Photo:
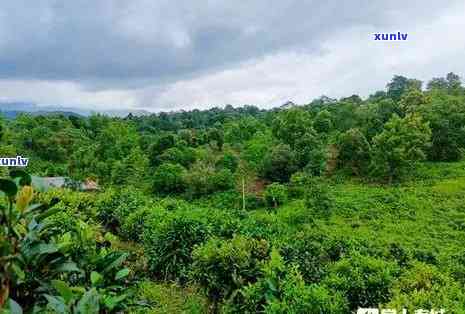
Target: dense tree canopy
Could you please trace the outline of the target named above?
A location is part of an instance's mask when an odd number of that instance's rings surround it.
[[[405,118],[401,118],[395,115],[385,124],[385,129],[373,139],[373,166],[376,172],[389,178],[389,181],[400,176],[402,170],[416,161],[426,159],[426,150],[430,145],[431,131],[428,124],[423,122],[420,116],[413,114],[408,114]]]
[[[387,84],[387,88],[364,98],[357,95],[336,99],[323,96],[306,104],[291,104],[266,111],[253,106],[217,108],[116,118],[99,115],[83,116],[55,114],[42,115],[22,114],[13,119],[0,118],[0,157],[29,157],[28,168],[1,167],[0,187],[0,306],[16,309],[21,305],[26,313],[205,313],[350,313],[362,306],[404,306],[410,310],[426,306],[444,306],[452,313],[463,313],[465,301],[465,272],[463,194],[465,172],[462,159],[465,148],[465,91],[457,74],[449,73],[444,77],[431,79],[422,90],[422,81],[397,75]],[[69,177],[79,183],[96,181],[101,189],[93,193],[78,192],[80,184],[64,189],[45,190],[37,177]]]

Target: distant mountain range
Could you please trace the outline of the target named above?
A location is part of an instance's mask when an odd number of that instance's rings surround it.
[[[131,113],[132,115],[137,116],[149,115],[153,113],[145,110],[133,109],[107,110],[98,111],[94,110],[76,108],[67,106],[51,105],[43,106],[32,103],[20,102],[0,102],[0,114],[7,118],[14,118],[21,113],[29,113],[35,115],[60,114],[67,116],[88,116],[94,113],[98,113],[115,117],[125,117]]]
[[[33,115],[55,115],[53,114],[63,115],[67,117],[71,116],[75,116],[82,117],[83,115],[78,114],[74,112],[66,111],[6,111],[0,110],[0,115],[8,119],[13,119],[17,116],[21,114],[26,113]]]

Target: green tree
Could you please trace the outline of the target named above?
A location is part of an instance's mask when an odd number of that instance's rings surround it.
[[[194,149],[186,146],[179,147],[172,147],[167,149],[157,157],[161,163],[168,163],[179,164],[187,168],[193,163],[194,163],[196,158]]]
[[[273,120],[272,125],[272,130],[274,137],[287,144],[294,148],[295,141],[296,141],[308,132],[311,127],[311,121],[310,116],[308,112],[300,108],[293,108],[279,112],[275,119]]]
[[[385,99],[382,99],[375,103],[368,103],[367,105],[357,108],[357,122],[356,127],[358,127],[367,138],[367,140],[371,142],[372,138],[376,135],[380,133],[383,129],[384,124],[395,114],[402,116],[403,114],[402,110],[400,106],[399,102],[396,102],[389,98]]]
[[[225,168],[230,170],[233,174],[235,172],[239,164],[239,160],[237,156],[231,152],[226,152],[216,161],[215,166],[219,169]]]
[[[209,142],[215,142],[217,146],[218,150],[220,150],[220,152],[223,148],[224,140],[224,136],[223,131],[217,128],[213,128],[208,131],[208,138]]]
[[[263,162],[263,160],[268,152],[269,148],[273,145],[273,140],[270,132],[261,133],[263,132],[257,132],[250,140],[246,142],[240,156],[241,159],[246,161],[252,169],[258,170]]]
[[[456,73],[451,72],[446,75],[446,77],[434,78],[428,82],[427,86],[427,90],[430,91],[440,92],[444,92],[451,95],[459,95],[463,91],[460,77]]]
[[[424,160],[426,157],[425,151],[429,147],[431,138],[431,130],[428,123],[423,122],[420,116],[416,114],[408,114],[405,118],[401,118],[395,115],[386,123],[382,132],[373,139],[373,152],[372,163],[374,170],[374,174],[383,176],[387,178],[389,182],[400,177],[402,173],[407,167],[412,165],[415,161]]]
[[[271,206],[275,208],[282,205],[287,201],[288,195],[287,189],[284,185],[277,183],[272,183],[266,187],[264,194],[265,200],[267,202],[268,206]]]
[[[242,143],[251,139],[256,132],[264,129],[264,127],[256,118],[252,117],[246,117],[236,120],[230,121],[224,125],[225,142],[233,144]]]
[[[452,72],[451,72],[446,75],[447,87],[450,94],[454,95],[458,95],[461,91],[461,81],[460,77],[456,74]]]
[[[178,136],[179,138],[187,143],[187,145],[191,146],[195,146],[196,144],[195,137],[192,131],[192,130],[187,129],[183,129],[178,131]]]
[[[433,99],[431,106],[426,106],[422,108],[421,113],[424,119],[429,122],[432,133],[431,140],[432,144],[428,152],[428,159],[435,161],[456,161],[460,159],[462,155],[462,151],[465,147],[465,107],[462,101],[456,99],[450,96],[446,96],[446,98]]]
[[[149,148],[149,154],[150,162],[151,166],[157,166],[161,163],[160,156],[164,151],[170,148],[175,146],[176,142],[176,138],[175,135],[168,133],[170,134],[166,134],[162,135],[156,139],[155,143],[151,144]]]
[[[112,181],[114,184],[125,185],[132,185],[142,187],[144,187],[147,182],[147,175],[149,168],[149,162],[148,158],[139,147],[135,146],[131,151],[129,155],[120,161],[116,161],[113,166],[112,171]]]
[[[429,97],[424,94],[421,90],[416,89],[412,89],[403,94],[400,101],[400,107],[404,114],[416,112],[420,106],[427,105],[430,101]]]
[[[220,169],[216,171],[215,167],[209,164],[201,162],[197,162],[184,176],[187,188],[186,193],[189,197],[194,198],[204,196],[216,192],[229,190],[234,188],[235,181],[232,172],[226,168]]]
[[[313,128],[319,133],[328,133],[332,128],[332,121],[331,119],[332,117],[330,112],[326,110],[322,110],[317,113],[317,114],[313,121]]]
[[[297,166],[303,168],[307,168],[312,174],[316,175],[320,175],[324,169],[325,161],[325,152],[323,139],[311,128],[303,136],[295,141],[294,152],[296,158]]]
[[[409,79],[403,76],[395,75],[391,81],[387,84],[387,95],[392,99],[396,101],[400,100],[403,93],[410,89],[416,89],[421,90],[421,88],[422,82],[418,80],[414,79]]]
[[[447,90],[448,86],[448,83],[446,79],[441,77],[442,78],[434,78],[429,81],[427,85],[427,89],[428,91],[437,90]]]
[[[358,129],[351,129],[346,132],[342,133],[337,140],[338,157],[339,165],[343,167],[347,167],[351,170],[353,174],[359,175],[367,169],[370,159],[370,145],[368,141],[362,132]]]
[[[184,192],[186,185],[184,180],[185,168],[180,165],[176,164],[168,163],[164,163],[159,166],[156,170],[153,176],[153,190],[155,193],[164,195],[180,193]]]
[[[334,197],[332,192],[329,186],[322,178],[318,177],[314,177],[312,178],[308,178],[304,183],[304,199],[306,207],[314,210],[315,214],[324,217],[328,217],[331,213],[334,206]]]
[[[290,177],[297,169],[297,163],[295,153],[291,149],[289,145],[282,144],[278,144],[272,148],[265,156],[263,161],[262,168],[261,172],[263,177],[272,181],[279,182],[288,182]]]

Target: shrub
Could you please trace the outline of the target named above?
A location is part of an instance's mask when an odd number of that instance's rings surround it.
[[[212,167],[198,164],[197,166],[192,169],[185,177],[187,184],[187,195],[192,198],[195,198],[211,194],[215,192],[231,190],[234,186],[234,179],[233,175],[230,170],[224,169],[217,171]]]
[[[76,217],[81,219],[85,221],[90,220],[94,220],[97,218],[98,210],[97,204],[99,197],[91,193],[79,192],[68,189],[53,189],[42,193],[37,194],[36,197],[37,201],[47,203],[49,203],[53,200],[59,200],[59,203],[55,206],[58,206],[64,210],[75,215]]]
[[[168,211],[186,210],[190,210],[190,205],[186,200],[168,197],[161,200],[160,201],[160,205]]]
[[[146,225],[150,223],[150,216],[152,212],[151,208],[142,207],[129,214],[129,216],[125,219],[121,228],[121,233],[124,238],[128,240],[137,241],[141,241],[143,237],[143,231]]]
[[[299,198],[303,197],[307,186],[312,182],[312,175],[306,172],[296,172],[291,176],[290,180],[289,193],[291,197],[294,197]]]
[[[227,169],[231,171],[233,173],[235,172],[239,164],[238,158],[233,154],[229,152],[225,152],[221,158],[217,160],[215,166],[220,169]]]
[[[286,266],[278,251],[271,251],[271,258],[262,268],[262,276],[256,283],[248,285],[227,302],[224,308],[225,313],[328,313],[340,314],[347,313],[347,307],[344,299],[340,294],[330,292],[326,287],[315,285],[306,285],[296,266]]]
[[[184,147],[173,147],[166,150],[159,156],[159,160],[163,163],[179,164],[185,167],[189,167],[195,160],[195,152],[192,148]]]
[[[191,254],[194,246],[203,243],[208,237],[210,232],[208,227],[201,221],[186,216],[170,214],[160,220],[155,220],[145,228],[143,237],[146,256],[148,257],[149,269],[154,277],[164,279],[176,279],[183,281],[186,279],[188,270],[192,261]]]
[[[330,291],[326,288],[318,285],[306,285],[296,268],[293,268],[285,277],[281,285],[281,290],[282,290],[280,299],[273,299],[266,305],[265,310],[266,313],[278,313],[282,314],[287,313],[325,313],[340,314],[347,313],[347,307],[346,302],[340,294]]]
[[[450,313],[463,313],[463,304],[465,304],[465,294],[462,286],[456,282],[446,274],[442,273],[434,266],[419,262],[415,262],[409,270],[404,273],[394,285],[393,290],[393,297],[387,306],[391,308],[405,308],[410,312],[420,308],[429,310],[434,309],[438,310],[443,309]]]
[[[34,190],[31,186],[31,177],[22,171],[12,171],[10,174],[13,180],[0,179],[0,195],[8,197],[8,208],[0,200],[0,220],[2,224],[0,231],[0,249],[2,262],[0,266],[0,308],[5,309],[2,313],[6,312],[19,313],[25,312],[98,313],[100,309],[106,313],[122,311],[126,308],[122,303],[126,298],[124,282],[130,273],[129,269],[120,269],[126,255],[98,245],[100,235],[96,226],[87,223],[71,215],[63,202],[60,207],[52,208],[58,202],[52,198],[48,204],[30,204],[34,196]],[[73,284],[72,289],[67,283]]]
[[[230,240],[222,240],[214,238],[210,240],[202,246],[196,248],[193,252],[193,264],[192,277],[205,291],[215,306],[221,299],[230,297],[236,290],[241,288],[248,283],[256,281],[260,273],[260,262],[268,257],[268,243],[263,240],[258,240],[247,238],[241,236],[237,236]]]
[[[338,261],[342,255],[351,249],[351,244],[346,241],[341,241],[335,238],[317,231],[315,232],[309,228],[301,232],[292,235],[284,239],[283,244],[280,251],[286,261],[298,265],[301,273],[306,282],[310,283],[319,282],[327,272],[327,268],[330,262]]]
[[[330,266],[327,277],[322,282],[336,291],[343,293],[348,300],[350,309],[354,310],[360,307],[377,307],[379,304],[387,302],[391,297],[391,288],[398,271],[397,264],[384,261],[373,257],[365,256],[356,253],[351,256],[342,259]]]
[[[162,163],[156,170],[153,177],[153,191],[158,194],[166,195],[180,193],[184,192],[185,188],[185,183],[184,178],[185,168],[180,165],[176,164],[168,163]]]
[[[254,194],[246,194],[245,197],[246,208],[250,210],[252,210],[264,207],[265,205],[264,199]]]
[[[279,206],[283,205],[287,200],[288,196],[287,188],[283,185],[278,183],[272,183],[266,187],[264,194],[267,205],[276,208]]]
[[[210,177],[209,183],[211,191],[225,191],[233,188],[234,186],[234,178],[232,173],[231,170],[227,169],[223,169],[213,174],[214,175]]]
[[[206,220],[211,228],[213,234],[218,237],[225,238],[232,238],[235,234],[240,233],[240,229],[242,221],[236,211],[212,209],[207,211],[203,211],[202,214],[206,216]]]
[[[315,179],[310,180],[305,187],[305,193],[304,197],[306,206],[313,209],[316,213],[324,216],[328,216],[331,210],[334,205],[334,199],[332,195],[329,187],[323,180],[318,178],[313,178]]]
[[[337,146],[339,154],[338,157],[339,166],[349,168],[353,174],[359,175],[367,169],[370,160],[370,145],[364,134],[358,129],[351,129],[339,135],[337,142]]]
[[[58,203],[55,208],[61,209],[56,213],[52,215],[45,220],[48,226],[47,231],[48,232],[44,232],[44,235],[59,234],[61,235],[75,230],[76,226],[78,223],[79,219],[76,217],[71,209],[65,207],[62,203]]]
[[[96,202],[96,206],[98,214],[97,217],[106,228],[115,233],[119,233],[121,226],[129,215],[141,207],[146,206],[149,202],[142,192],[133,188],[125,188],[123,189],[110,189],[99,195]]]
[[[263,177],[272,181],[281,182],[288,182],[291,176],[297,169],[297,164],[295,152],[291,148],[289,145],[282,144],[278,144],[270,149],[264,157],[262,161],[261,172]]]

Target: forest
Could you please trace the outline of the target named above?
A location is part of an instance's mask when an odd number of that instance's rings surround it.
[[[22,114],[13,119],[0,118],[0,157],[28,157],[28,167],[0,167],[0,313],[354,313],[359,308],[407,309],[407,314],[419,309],[444,309],[446,313],[465,313],[465,160],[465,89],[458,74],[450,73],[426,82],[396,74],[383,89],[363,99],[357,95],[336,99],[323,96],[306,104],[284,106],[266,110],[251,105],[165,113],[117,118],[96,114],[87,117],[76,115],[38,115]],[[48,188],[40,184],[39,178],[64,177],[80,182],[91,180],[98,183],[96,191],[83,191],[75,186]]]

